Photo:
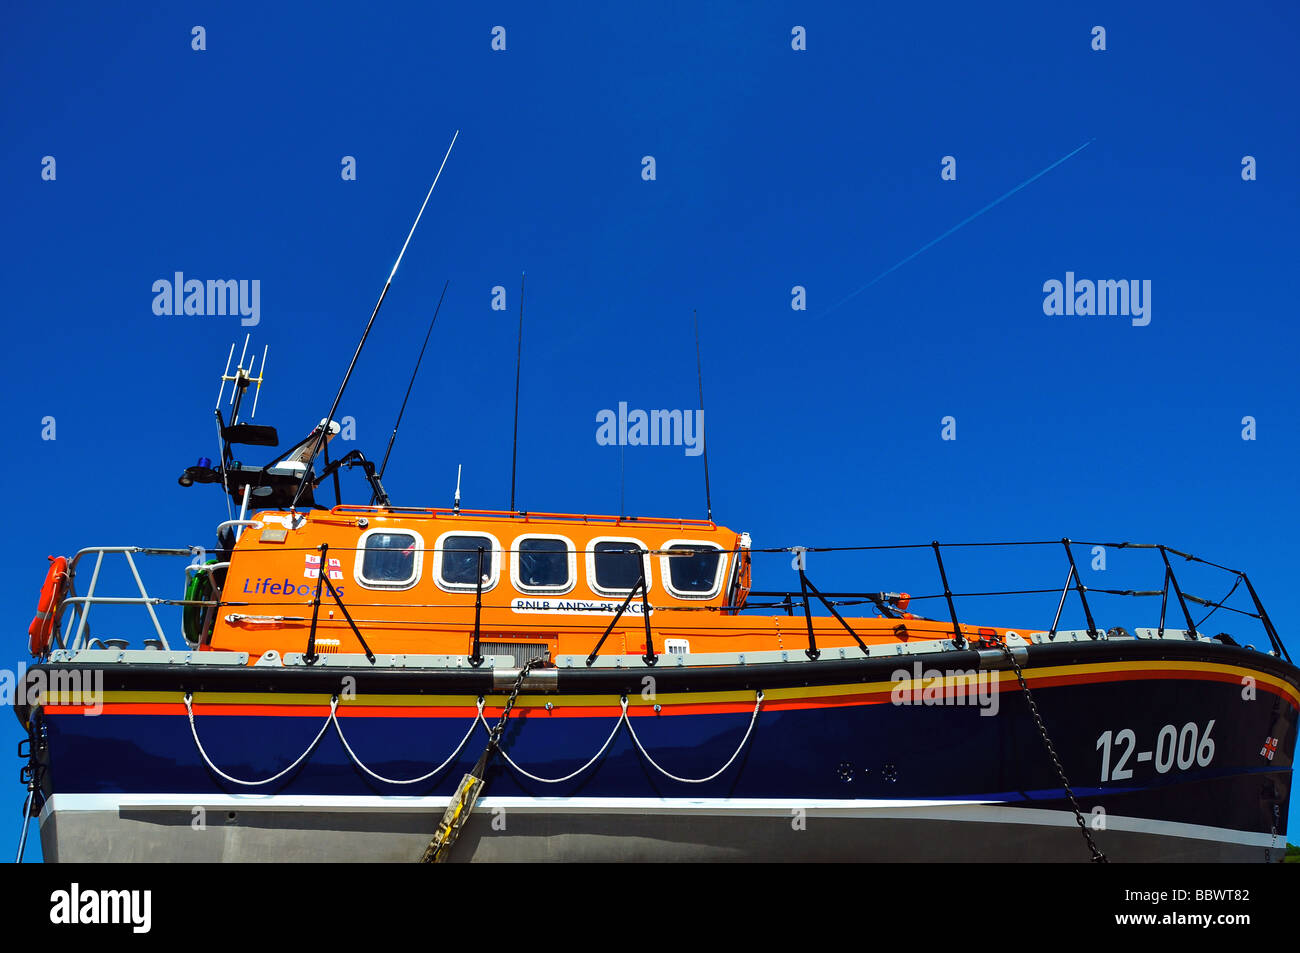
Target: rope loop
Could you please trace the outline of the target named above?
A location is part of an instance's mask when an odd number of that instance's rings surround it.
[[[290,765],[271,777],[257,781],[249,781],[233,777],[220,770],[213,762],[202,745],[198,735],[192,704],[192,692],[187,692],[184,696],[184,702],[191,731],[196,747],[207,767],[224,780],[239,785],[253,787],[269,784],[288,774],[300,765],[316,747],[335,717],[338,701],[337,696],[332,696],[329,715],[312,741],[297,759]]]

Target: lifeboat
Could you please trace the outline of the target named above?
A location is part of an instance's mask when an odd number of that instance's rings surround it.
[[[929,597],[893,592],[823,592],[810,580],[800,548],[756,549],[747,534],[704,520],[339,504],[253,509],[218,527],[218,546],[201,559],[184,548],[90,547],[69,558],[52,641],[27,678],[44,690],[18,710],[30,735],[30,778],[47,860],[637,860],[1270,860],[1285,843],[1300,678],[1246,575],[1228,572],[1247,595],[1265,647],[1171,620],[1198,601],[1169,570],[1155,627],[1104,627],[1092,613],[1100,594],[1078,582],[1071,541],[1060,544],[1071,568],[1060,601],[1083,599],[1088,629],[965,623],[943,559],[961,546],[917,545],[935,557],[943,589]],[[104,560],[189,556],[184,599],[107,596],[95,587]],[[91,639],[87,619],[103,601],[138,603],[149,617],[139,645]],[[800,588],[786,592],[751,589],[752,560],[763,554],[792,561]],[[156,610],[181,609],[183,637],[169,642]],[[1155,561],[1194,557],[1163,547],[1148,548]],[[922,617],[921,598],[944,610]]]
[[[246,347],[233,374],[231,345],[217,404],[220,455],[184,468],[181,486],[219,485],[240,514],[215,525],[213,546],[95,545],[53,563],[28,640],[35,657],[14,706],[26,732],[24,781],[46,861],[1109,861],[1271,861],[1285,850],[1300,688],[1297,670],[1248,575],[1165,545],[1061,540],[828,546],[757,545],[746,532],[706,519],[466,509],[395,505],[382,484],[383,470],[356,449],[330,460],[338,402],[303,439],[281,451],[277,430],[240,417],[264,381]],[[961,554],[990,558],[1007,547],[1028,547],[1042,568],[1067,572],[1059,592],[1012,578],[966,588],[954,567]],[[1129,550],[1149,560],[1148,575],[1113,588],[1088,587],[1075,560],[1077,547]],[[852,555],[928,561],[924,579],[893,567],[846,590],[815,584],[822,561]],[[993,624],[986,599],[1024,594],[1048,600],[1010,625]],[[89,625],[113,608],[139,617],[124,637],[97,638]],[[1227,594],[1216,601],[1188,590],[1187,566],[1218,574]],[[171,561],[169,596],[150,593],[139,564]],[[124,562],[134,588],[112,592],[100,569]],[[359,470],[361,493],[345,503],[341,476]],[[1229,615],[1241,626],[1230,633],[1205,627]]]

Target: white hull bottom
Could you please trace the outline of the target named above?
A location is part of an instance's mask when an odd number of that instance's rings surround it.
[[[983,803],[920,801],[783,801],[732,799],[485,798],[480,801],[452,853],[452,860],[484,862],[634,862],[819,861],[882,862],[984,861],[989,862],[1086,862],[1090,856],[1072,813]],[[420,857],[447,803],[447,798],[299,796],[88,795],[58,794],[51,798],[40,815],[42,848],[47,862],[414,862]],[[1261,861],[1279,858],[1287,837],[1111,815],[1093,837],[1113,861]]]

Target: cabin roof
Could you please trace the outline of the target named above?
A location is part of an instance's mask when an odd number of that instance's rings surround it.
[[[528,511],[513,511],[415,507],[376,506],[353,504],[340,504],[329,510],[330,514],[339,516],[411,518],[488,521],[522,524],[537,523],[561,523],[632,527],[683,528],[712,532],[723,528],[714,521],[706,519],[624,516]]]

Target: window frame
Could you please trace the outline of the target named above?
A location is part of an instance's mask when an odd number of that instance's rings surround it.
[[[524,533],[515,538],[511,545],[510,561],[511,583],[516,591],[525,594],[550,594],[559,595],[571,592],[577,584],[577,561],[576,546],[570,538],[559,534],[543,533]],[[520,547],[521,542],[533,539],[556,540],[565,544],[568,573],[568,583],[562,586],[536,586],[523,584],[519,574],[521,552]]]
[[[414,530],[403,527],[382,527],[368,528],[358,537],[353,569],[353,581],[362,588],[372,590],[386,590],[401,591],[413,588],[420,580],[422,575],[425,546],[422,534]],[[396,535],[409,535],[415,540],[415,547],[411,578],[404,582],[372,580],[364,576],[363,569],[367,548],[366,543],[370,537],[377,534]]]
[[[587,583],[592,592],[608,598],[626,597],[631,589],[606,589],[599,586],[596,573],[596,547],[598,543],[613,542],[634,543],[639,549],[648,551],[641,557],[647,594],[653,590],[652,561],[648,552],[651,548],[645,544],[642,540],[630,537],[612,536],[598,536],[588,540],[586,552]]]
[[[489,578],[482,586],[482,592],[490,591],[499,583],[501,572],[501,561],[502,549],[499,539],[492,533],[476,529],[457,529],[449,530],[439,535],[436,541],[433,555],[432,574],[435,584],[444,591],[453,593],[478,592],[477,583],[467,584],[447,583],[442,578],[444,547],[445,540],[452,535],[463,536],[480,536],[489,539],[492,545],[489,551],[493,553],[492,568]]]
[[[716,598],[721,594],[726,583],[730,552],[715,541],[708,540],[679,538],[667,540],[659,547],[661,564],[660,569],[666,591],[676,598],[703,601],[708,601]],[[677,558],[666,554],[667,550],[680,545],[707,547],[719,553],[719,563],[715,572],[714,583],[711,589],[706,592],[679,591],[672,584],[670,560]]]

